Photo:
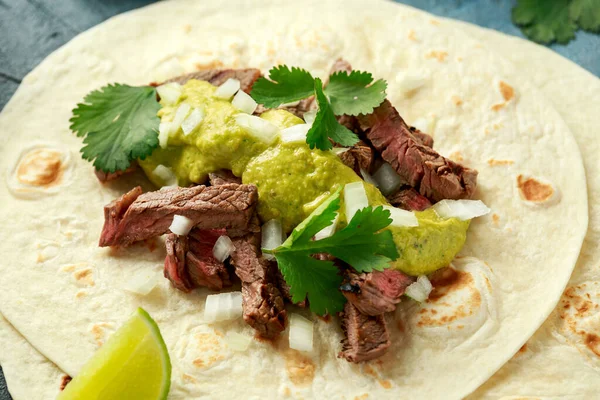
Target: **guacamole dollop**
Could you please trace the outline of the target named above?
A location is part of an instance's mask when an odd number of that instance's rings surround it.
[[[213,97],[215,87],[206,81],[190,80],[182,88],[182,94],[176,104],[164,104],[158,114],[162,122],[171,122],[180,104],[187,103],[192,107],[204,110],[204,120],[186,136],[181,129],[169,136],[167,148],[158,148],[148,157],[138,162],[150,180],[158,186],[165,184],[152,173],[159,164],[171,168],[177,177],[179,186],[205,182],[209,173],[222,169],[229,169],[245,183],[257,185],[259,197],[257,211],[261,220],[279,219],[287,233],[291,231],[334,191],[348,183],[362,181],[352,169],[343,164],[333,152],[310,148],[306,143],[283,143],[278,139],[270,144],[264,143],[235,123],[235,115],[240,112],[229,101]],[[390,266],[411,275],[428,274],[448,264],[464,245],[469,222],[455,219],[441,219],[432,209],[416,213],[419,227],[389,227],[401,256]],[[266,119],[280,129],[303,123],[301,119],[284,110],[272,110],[262,114],[261,118]],[[363,181],[370,206],[388,205],[387,200],[375,186]],[[340,227],[347,223],[343,203],[340,209]]]

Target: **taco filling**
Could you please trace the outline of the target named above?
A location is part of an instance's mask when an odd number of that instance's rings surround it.
[[[204,318],[216,322],[234,317],[238,297],[230,288],[240,285],[242,317],[264,339],[274,339],[287,328],[289,307],[307,308],[320,315],[339,315],[345,336],[339,356],[351,362],[368,361],[383,355],[391,344],[384,314],[394,311],[405,295],[424,302],[433,288],[427,276],[448,266],[464,245],[470,220],[489,211],[480,201],[471,200],[476,190],[477,172],[441,156],[433,148],[433,138],[406,123],[385,96],[385,81],[374,81],[369,73],[354,71],[346,61],[337,60],[326,83],[306,71],[282,66],[272,69],[268,80],[256,69],[204,70],[152,85],[142,95],[149,109],[146,120],[139,120],[140,109],[132,116],[118,113],[111,123],[129,117],[128,141],[135,142],[125,157],[93,153],[99,134],[83,124],[85,107],[94,108],[92,99],[75,110],[72,129],[81,135],[87,134],[84,157],[94,161],[98,178],[104,183],[141,168],[149,180],[160,189],[145,193],[137,186],[105,207],[105,224],[100,236],[100,246],[125,246],[166,234],[164,274],[174,288],[186,292],[202,287],[227,293],[208,298]],[[312,348],[312,336],[291,339],[298,331],[293,328],[310,322],[295,318],[290,331],[290,348]],[[150,134],[143,138],[143,125]]]

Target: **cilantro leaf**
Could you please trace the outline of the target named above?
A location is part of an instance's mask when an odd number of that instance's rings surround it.
[[[330,138],[335,142],[343,146],[352,146],[359,141],[358,136],[344,126],[339,123],[336,118],[329,102],[323,91],[322,81],[318,78],[315,79],[314,89],[318,106],[318,111],[312,126],[308,132],[306,141],[309,145],[311,149],[316,148],[323,150],[329,150],[333,147]]]
[[[575,31],[578,27],[571,19],[569,12],[569,4],[570,0],[518,0],[517,5],[512,11],[512,18],[514,23],[520,26],[524,34],[534,41],[547,44],[555,41],[564,44],[575,37]]]
[[[330,100],[333,111],[335,115],[341,115],[345,114],[350,115],[369,114],[385,100],[387,84],[384,80],[378,80],[372,84],[373,78],[369,72],[353,71],[349,74],[345,71],[339,71],[330,76],[330,80],[325,90]]]
[[[342,310],[345,303],[346,299],[338,289],[341,284],[343,279],[339,272],[338,268],[330,261],[321,261],[309,256],[302,256],[299,260],[297,255],[293,253],[283,253],[276,256],[279,268],[290,288],[293,303],[302,301],[308,297],[310,309],[318,315],[333,314]]]
[[[285,65],[281,65],[272,68],[269,72],[270,81],[263,77],[259,78],[254,84],[251,92],[251,96],[254,100],[268,108],[275,108],[283,104],[300,100],[308,97],[314,94],[314,79],[308,71],[297,67],[292,67],[291,70]]]
[[[280,247],[268,252],[275,255],[280,270],[289,286],[294,301],[300,301],[308,297],[311,310],[319,315],[341,311],[345,300],[338,289],[343,279],[332,262],[314,259],[312,255],[319,253],[328,253],[346,262],[360,272],[370,272],[374,270],[382,270],[387,267],[390,261],[396,259],[399,255],[390,230],[381,231],[391,223],[390,212],[380,207],[367,207],[357,212],[348,225],[328,238],[313,241],[312,237],[322,229],[331,224],[340,206],[340,188],[322,204],[304,221],[296,227],[290,236]]]
[[[84,159],[91,161],[96,168],[105,172],[113,172],[127,169],[132,161],[138,158],[145,159],[158,145],[158,135],[159,119],[157,115],[160,106],[156,99],[156,90],[152,87],[134,87],[126,85],[113,84],[91,92],[84,99],[84,103],[79,103],[73,111],[70,128],[78,137],[84,137],[84,146],[81,151]]]
[[[579,25],[582,29],[593,32],[600,33],[600,0],[573,0],[569,10],[571,19]]]

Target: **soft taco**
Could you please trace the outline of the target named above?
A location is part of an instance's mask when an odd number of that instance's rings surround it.
[[[2,247],[7,261],[0,272],[0,311],[30,343],[72,377],[109,335],[139,305],[150,311],[161,327],[174,364],[171,398],[256,396],[321,398],[367,396],[462,397],[474,390],[515,353],[551,312],[574,266],[587,225],[586,185],[577,145],[559,115],[536,90],[480,44],[430,15],[388,3],[336,2],[298,6],[241,2],[224,6],[171,1],[116,18],[84,34],[48,58],[28,77],[0,118],[1,127],[12,134],[2,149],[10,192],[3,213],[4,228],[18,227]],[[142,117],[119,111],[104,125],[126,122],[138,129],[156,124],[154,135],[119,153],[119,147],[133,136],[92,135],[80,118],[107,93],[126,89],[117,85],[92,94],[76,110],[73,126],[85,138],[84,156],[96,161],[98,178],[89,164],[75,156],[82,142],[69,134],[69,113],[86,93],[114,81],[138,86],[138,93],[150,106]],[[305,96],[285,100],[286,73],[311,82]],[[314,339],[291,340],[288,317],[314,327]],[[232,332],[261,337],[240,352],[228,340]],[[166,279],[136,285],[131,279],[151,271],[156,277],[163,262]],[[217,298],[234,304],[224,309],[207,303],[208,290],[225,292]],[[485,213],[486,207],[465,198],[481,199],[493,212],[470,223],[461,220]],[[18,118],[20,103],[33,109],[26,120]],[[162,27],[167,20],[177,27],[166,40]],[[367,112],[352,100],[377,100]],[[318,16],[302,14],[306,6],[320,10]],[[387,101],[381,97],[381,79],[387,81]],[[54,103],[55,113],[41,107],[44,101]],[[560,243],[560,251],[550,253],[548,243]],[[124,173],[138,163],[144,172]],[[317,273],[310,280],[302,273],[311,268]],[[401,300],[406,291],[419,301]],[[198,36],[215,39],[198,44]],[[224,24],[240,27],[222,32]],[[360,9],[363,20],[353,18]]]

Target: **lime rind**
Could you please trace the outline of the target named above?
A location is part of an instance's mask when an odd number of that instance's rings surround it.
[[[158,325],[144,309],[140,307],[136,310],[138,314],[146,324],[156,339],[161,351],[161,358],[163,369],[166,373],[163,382],[159,399],[162,400],[167,398],[171,384],[171,379],[172,365],[166,344],[160,332]]]

